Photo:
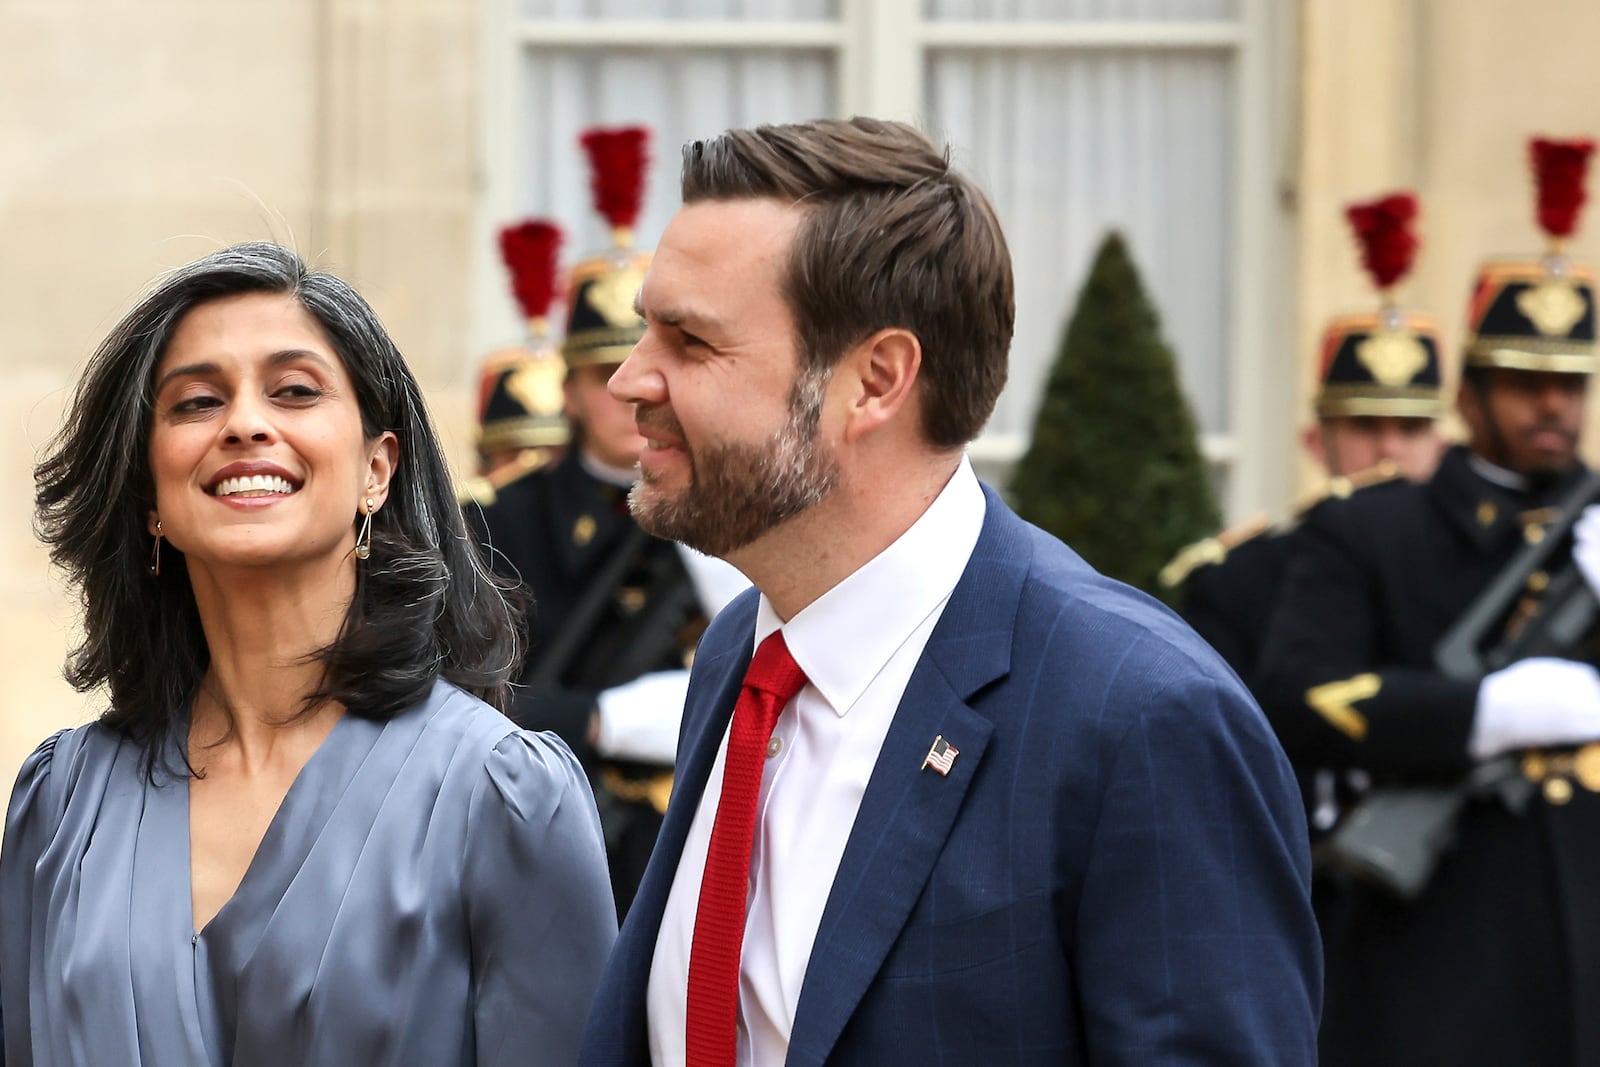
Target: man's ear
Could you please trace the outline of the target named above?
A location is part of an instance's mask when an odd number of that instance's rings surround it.
[[[1457,388],[1455,400],[1455,407],[1470,435],[1476,436],[1483,422],[1485,397],[1474,381],[1464,376]]]
[[[1300,430],[1300,443],[1306,454],[1320,467],[1327,467],[1327,458],[1324,438],[1320,421],[1314,421]]]
[[[901,419],[917,417],[917,406],[913,401],[915,387],[920,375],[921,359],[920,341],[914,333],[903,328],[891,327],[877,331],[856,345],[835,368],[835,379],[843,372],[849,376],[850,399],[844,431],[845,440],[849,441]]]
[[[580,422],[584,416],[581,407],[575,375],[570,370],[563,384],[563,414],[570,424]]]
[[[390,482],[398,466],[400,459],[398,439],[392,431],[385,431],[370,445],[369,471],[364,495],[373,499],[375,508],[381,508],[387,498]]]

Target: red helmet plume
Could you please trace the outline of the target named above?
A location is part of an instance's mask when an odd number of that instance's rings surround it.
[[[1409,192],[1401,192],[1363,203],[1353,204],[1345,210],[1362,249],[1362,264],[1380,291],[1389,289],[1409,272],[1420,243],[1412,228],[1418,212],[1418,204],[1415,195]]]
[[[581,134],[581,143],[589,158],[591,169],[591,187],[597,211],[606,218],[614,229],[632,229],[641,208],[649,131],[643,127],[593,128]]]
[[[1585,180],[1590,156],[1595,148],[1594,140],[1586,139],[1560,140],[1534,138],[1529,141],[1530,159],[1534,172],[1538,196],[1538,223],[1548,236],[1558,240],[1571,236],[1576,231],[1579,214],[1586,199]]]
[[[499,233],[499,244],[503,259],[511,275],[513,292],[526,318],[541,319],[547,317],[557,289],[558,257],[563,235],[559,227],[546,220],[533,219],[504,227]]]

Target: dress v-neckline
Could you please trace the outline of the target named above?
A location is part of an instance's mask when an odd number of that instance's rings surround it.
[[[296,819],[297,826],[288,825],[293,810],[307,806],[299,797],[310,788],[301,784],[313,779],[325,753],[334,750],[353,717],[347,712],[341,715],[295,775],[263,833],[242,875],[229,896],[203,925],[195,923],[193,858],[190,787],[193,779],[186,773],[181,776],[180,805],[182,820],[183,861],[180,867],[187,890],[182,897],[186,901],[190,943],[195,944],[229,914],[241,900],[251,898],[255,883],[262,880],[261,867],[282,867],[271,861],[288,854],[297,840],[303,847],[293,868],[297,870],[315,839],[332,806],[320,805],[323,817],[312,827],[307,819]],[[351,775],[359,764],[357,760],[346,768]]]
[[[335,724],[290,785],[232,896],[200,931],[194,928],[189,823],[189,783],[182,755],[186,733],[181,727],[168,738],[155,778],[140,785],[145,808],[138,823],[130,898],[129,953],[142,962],[133,981],[141,1022],[183,1038],[187,1062],[220,1067],[231,1061],[242,986],[261,968],[281,964],[270,950],[303,935],[305,924],[322,920],[303,911],[306,894],[294,895],[309,865],[328,863],[318,855],[347,856],[351,826],[364,834],[371,826],[371,808],[387,791],[362,787],[367,780],[392,781],[395,765],[409,747],[382,744],[391,724],[346,714]]]

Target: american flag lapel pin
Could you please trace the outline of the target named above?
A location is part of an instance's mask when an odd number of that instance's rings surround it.
[[[947,776],[959,751],[945,740],[941,735],[937,735],[925,758],[921,769],[933,768],[942,776]]]

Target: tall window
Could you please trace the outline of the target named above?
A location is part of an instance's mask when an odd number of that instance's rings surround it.
[[[491,9],[486,59],[489,76],[484,256],[479,315],[489,341],[516,328],[487,236],[495,223],[523,214],[554,214],[568,229],[573,255],[603,247],[607,234],[590,209],[577,132],[592,124],[641,123],[653,128],[656,160],[638,236],[652,243],[677,205],[677,153],[682,142],[736,125],[858,113],[910,119],[952,144],[958,161],[994,197],[1016,261],[1018,317],[1009,384],[973,457],[991,471],[1014,460],[1025,447],[1041,388],[1095,247],[1111,227],[1123,231],[1154,295],[1231,513],[1277,504],[1287,460],[1267,440],[1283,427],[1272,411],[1291,404],[1294,362],[1273,351],[1271,304],[1289,294],[1266,264],[1273,215],[1270,130],[1272,0],[486,0]]]

